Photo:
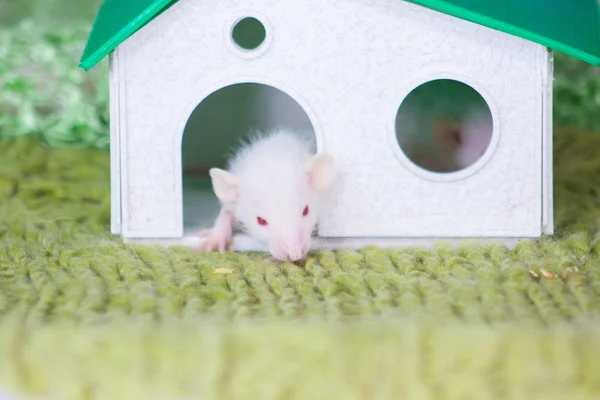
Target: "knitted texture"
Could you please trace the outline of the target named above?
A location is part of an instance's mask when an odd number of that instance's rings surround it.
[[[177,398],[278,399],[590,399],[600,397],[600,204],[600,137],[564,127],[555,134],[555,215],[558,227],[556,237],[521,243],[512,251],[500,245],[465,244],[456,249],[442,243],[435,248],[383,249],[369,246],[361,251],[316,251],[300,266],[272,262],[266,253],[197,254],[189,249],[124,244],[109,234],[109,156],[104,150],[45,149],[29,138],[1,140],[0,189],[0,389],[60,399],[173,399]]]

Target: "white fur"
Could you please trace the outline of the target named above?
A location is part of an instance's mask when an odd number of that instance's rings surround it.
[[[461,170],[470,166],[482,157],[490,143],[493,131],[493,123],[491,115],[488,110],[475,109],[469,111],[461,122],[449,119],[443,119],[437,120],[434,129],[434,133],[437,143],[445,154],[442,158],[447,159],[451,171]]]
[[[461,145],[456,150],[456,161],[460,169],[466,168],[476,162],[486,151],[491,141],[493,130],[493,121],[490,113],[483,110],[473,110],[463,122],[461,131],[462,137]]]
[[[219,199],[225,202],[234,202],[237,197],[237,183],[235,177],[225,171],[216,168],[212,168],[209,172],[211,179],[213,183],[213,190]]]
[[[220,216],[230,212],[235,220],[248,234],[266,243],[272,256],[280,260],[296,261],[304,257],[310,249],[324,197],[333,183],[335,176],[333,159],[327,154],[315,154],[316,148],[313,137],[305,137],[298,132],[285,129],[278,129],[267,135],[255,135],[246,146],[242,147],[229,162],[228,171],[215,169],[211,170],[214,190],[221,202],[223,209]],[[214,229],[200,233],[213,242],[212,248],[223,248],[223,243],[217,239],[228,237],[226,225],[218,217]],[[257,216],[267,221],[267,225],[260,225],[257,220]],[[307,205],[309,209],[308,215],[303,216],[303,211]]]

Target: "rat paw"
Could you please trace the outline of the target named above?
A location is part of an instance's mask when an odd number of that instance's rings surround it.
[[[215,228],[199,231],[198,236],[203,239],[199,246],[199,251],[213,251],[218,250],[222,255],[228,249],[231,244],[232,240],[232,232],[229,230]]]

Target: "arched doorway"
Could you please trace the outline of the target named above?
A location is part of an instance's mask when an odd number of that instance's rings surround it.
[[[211,227],[219,211],[219,203],[212,190],[208,170],[213,167],[225,168],[227,160],[253,131],[267,132],[278,127],[290,127],[314,136],[314,129],[309,117],[300,104],[283,91],[268,85],[257,83],[239,83],[224,87],[214,92],[201,101],[191,114],[185,126],[182,141],[182,175],[184,235],[194,235],[198,230]]]

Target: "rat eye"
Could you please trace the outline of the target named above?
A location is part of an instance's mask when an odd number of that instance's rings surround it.
[[[305,207],[302,214],[303,216],[307,216],[309,212],[309,208],[310,207],[306,206]]]
[[[259,225],[264,226],[265,226],[269,223],[266,220],[260,217],[257,217],[257,221]]]

